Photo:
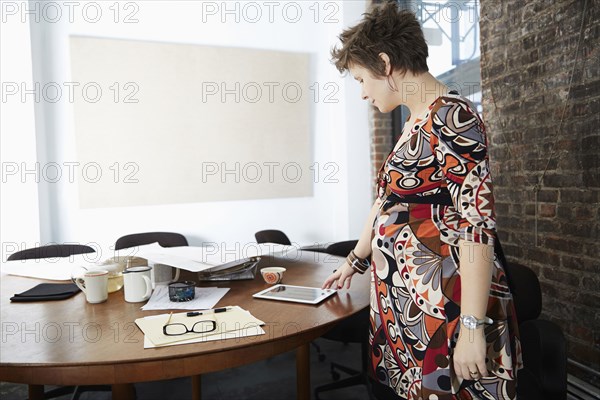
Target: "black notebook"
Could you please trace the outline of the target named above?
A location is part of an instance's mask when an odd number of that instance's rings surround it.
[[[79,287],[73,283],[41,283],[30,289],[18,294],[15,294],[10,300],[14,302],[43,301],[60,300],[68,298],[80,292]]]

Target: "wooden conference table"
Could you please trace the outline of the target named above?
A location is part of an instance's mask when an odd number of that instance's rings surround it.
[[[343,289],[336,295],[317,305],[255,299],[251,295],[268,287],[258,271],[254,280],[215,282],[203,282],[201,286],[230,287],[229,292],[216,306],[237,305],[248,310],[257,318],[265,322],[265,335],[148,349],[143,349],[143,335],[133,320],[166,311],[140,311],[141,303],[125,303],[122,290],[111,294],[106,302],[99,304],[88,304],[83,293],[66,300],[24,303],[11,303],[9,297],[36,285],[40,280],[5,275],[1,277],[1,306],[2,338],[0,342],[0,381],[29,384],[30,399],[43,399],[43,385],[112,385],[114,399],[134,398],[133,383],[192,376],[193,399],[200,399],[200,375],[250,363],[296,349],[297,389],[298,399],[310,399],[309,343],[333,327],[335,323],[365,308],[369,301],[369,275],[354,275],[351,290]],[[302,251],[292,257],[280,258],[267,257],[262,259],[258,267],[283,266],[287,268],[283,283],[319,287],[327,276],[342,263],[341,258],[322,253]]]

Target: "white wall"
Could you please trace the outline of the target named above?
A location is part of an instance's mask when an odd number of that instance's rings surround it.
[[[62,166],[62,177],[56,182],[42,178],[39,186],[41,241],[112,244],[121,235],[136,232],[160,230],[182,232],[194,245],[203,242],[226,243],[231,246],[253,240],[253,233],[258,229],[275,228],[285,231],[293,241],[302,244],[358,238],[370,206],[369,139],[366,104],[360,100],[359,89],[348,77],[341,77],[329,61],[329,53],[343,27],[356,22],[364,11],[365,1],[329,2],[250,2],[152,1],[120,2],[116,8],[113,2],[76,3],[70,7],[60,2],[51,2],[61,8],[56,10],[34,2],[28,6],[35,14],[19,14],[7,16],[31,21],[31,37],[33,57],[33,79],[43,85],[51,82],[63,89],[63,97],[57,102],[49,91],[36,108],[38,158],[42,166],[54,161]],[[76,183],[70,181],[69,171],[81,175],[81,170],[65,168],[64,162],[76,162],[72,104],[68,99],[68,88],[63,82],[70,82],[68,35],[81,35],[209,45],[257,48],[312,53],[311,79],[319,89],[319,94],[312,106],[312,122],[314,160],[319,172],[312,197],[98,209],[79,209]],[[31,151],[32,144],[13,139],[7,146],[25,146]],[[2,126],[3,155],[6,131]],[[96,17],[97,6],[101,7],[102,16]],[[326,102],[327,94],[338,103]],[[127,16],[137,21],[124,23]],[[6,228],[13,232],[15,223]],[[24,202],[24,207],[36,208]],[[306,94],[315,96],[313,89]],[[3,234],[5,225],[3,206]],[[302,15],[295,14],[299,7]]]
[[[2,260],[8,254],[25,247],[38,246],[40,239],[40,231],[37,182],[38,178],[35,173],[36,159],[36,146],[33,101],[23,101],[20,94],[21,84],[32,88],[31,49],[29,25],[15,19],[0,22],[0,77],[2,98],[0,104],[0,161],[2,168],[0,195],[0,239],[2,243]]]

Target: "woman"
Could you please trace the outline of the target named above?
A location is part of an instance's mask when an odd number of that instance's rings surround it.
[[[374,8],[356,25],[340,35],[342,46],[332,51],[334,62],[341,72],[348,70],[362,86],[362,98],[371,102],[382,112],[389,112],[402,104],[409,108],[410,114],[400,138],[379,172],[378,195],[357,246],[343,265],[324,281],[323,287],[350,287],[352,276],[370,269],[367,258],[371,258],[371,281],[370,374],[374,381],[373,391],[379,396],[406,399],[516,399],[516,374],[521,365],[521,356],[514,310],[503,267],[494,254],[495,227],[492,190],[484,124],[469,101],[449,89],[430,74],[426,62],[428,50],[420,25],[412,13],[397,8],[395,1]]]

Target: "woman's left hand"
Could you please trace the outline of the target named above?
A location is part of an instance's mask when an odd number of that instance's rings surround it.
[[[457,377],[461,380],[475,380],[489,376],[485,361],[486,355],[486,342],[483,327],[473,330],[466,329],[461,327],[460,333],[453,355],[454,370]]]

